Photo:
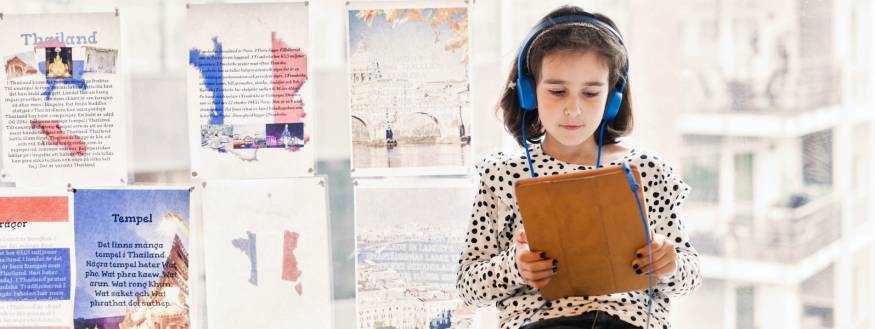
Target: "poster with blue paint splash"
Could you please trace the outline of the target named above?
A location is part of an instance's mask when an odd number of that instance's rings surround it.
[[[260,178],[306,176],[312,175],[314,152],[311,141],[314,135],[314,114],[309,104],[310,86],[308,68],[308,23],[307,6],[303,3],[276,3],[272,4],[222,4],[190,5],[187,11],[187,79],[189,134],[192,175],[201,178]]]
[[[74,184],[122,185],[127,177],[127,167],[125,113],[119,62],[120,37],[118,15],[107,14],[92,14],[6,15],[0,22],[0,59],[4,67],[0,74],[0,106],[2,125],[2,161],[4,170],[0,175],[0,179],[16,183],[20,187],[30,187]]]

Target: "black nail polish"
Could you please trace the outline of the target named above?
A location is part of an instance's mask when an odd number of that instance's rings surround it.
[[[638,253],[636,254],[637,258],[641,258],[644,256],[640,253]]]
[[[633,270],[634,269],[638,270],[639,269],[639,265],[638,264],[634,264],[633,266]]]
[[[552,267],[552,270],[555,274],[558,270],[558,267],[559,266],[555,265]]]
[[[546,258],[546,253],[542,251],[541,253],[540,251],[540,256],[542,259],[546,259],[547,257]]]
[[[640,269],[636,269],[636,273],[638,274],[642,274],[642,270]]]

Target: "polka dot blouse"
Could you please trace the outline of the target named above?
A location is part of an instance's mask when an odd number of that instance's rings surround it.
[[[647,317],[647,290],[599,296],[561,298],[547,303],[537,290],[525,284],[516,266],[514,233],[522,229],[513,187],[515,181],[521,178],[531,177],[525,156],[521,150],[517,155],[496,154],[486,157],[475,166],[480,176],[479,190],[475,198],[458,274],[457,287],[466,304],[481,307],[496,305],[500,312],[501,329],[518,328],[524,324],[551,318],[576,315],[589,311],[598,310],[643,328]],[[702,278],[699,269],[698,254],[691,244],[677,210],[691,189],[660,157],[641,149],[632,149],[623,157],[607,165],[616,165],[623,161],[639,167],[648,210],[649,223],[656,233],[664,235],[675,244],[677,254],[676,271],[670,275],[654,276],[654,297],[650,328],[670,328],[669,315],[672,298],[689,294],[701,284]],[[540,175],[552,175],[593,169],[593,166],[580,166],[563,162],[543,153],[540,144],[530,146],[536,172]]]

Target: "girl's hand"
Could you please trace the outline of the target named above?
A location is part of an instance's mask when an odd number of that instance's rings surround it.
[[[646,245],[638,250],[632,263],[633,270],[634,268],[637,274],[642,275],[647,275],[651,273],[658,276],[662,276],[670,274],[674,272],[676,267],[676,252],[674,244],[661,234],[651,234],[652,263],[649,263],[651,259],[648,254],[648,249]]]
[[[525,232],[521,232],[516,242],[516,264],[524,281],[530,286],[534,288],[544,288],[558,271],[558,265],[557,261],[551,258],[547,258],[545,252],[530,251],[527,240],[525,236]]]

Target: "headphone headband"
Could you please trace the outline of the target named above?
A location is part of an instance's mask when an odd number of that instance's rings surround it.
[[[594,26],[608,31],[620,45],[624,48],[626,47],[620,34],[609,25],[593,17],[580,15],[573,15],[571,16],[561,16],[551,19],[536,26],[526,39],[520,54],[519,62],[517,64],[518,75],[522,73],[523,63],[528,64],[529,49],[544,33],[560,25],[564,25],[569,24],[585,26]],[[524,66],[528,69],[528,65]]]
[[[550,29],[559,25],[571,23],[587,24],[601,28],[609,32],[621,46],[626,47],[620,34],[609,25],[591,16],[577,15],[570,15],[568,16],[562,16],[550,19],[536,26],[526,39],[521,51],[518,63],[518,77],[522,72],[523,62],[528,60],[528,51],[532,44],[542,35]]]

